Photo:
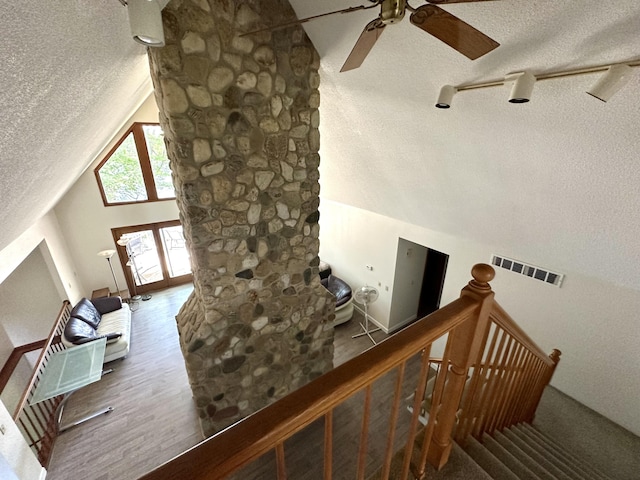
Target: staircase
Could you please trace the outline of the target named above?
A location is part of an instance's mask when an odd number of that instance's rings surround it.
[[[568,452],[564,448],[532,426],[523,423],[490,435],[485,433],[482,437],[482,443],[470,436],[464,450],[492,479],[501,480],[610,480],[610,478]]]

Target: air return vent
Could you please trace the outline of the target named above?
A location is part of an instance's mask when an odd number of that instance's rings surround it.
[[[543,282],[560,287],[562,283],[564,275],[556,272],[551,271],[545,268],[537,267],[518,260],[515,260],[501,256],[496,255],[492,255],[491,263],[495,266],[523,275],[524,275]]]

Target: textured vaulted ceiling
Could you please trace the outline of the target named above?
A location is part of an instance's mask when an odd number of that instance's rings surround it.
[[[533,74],[640,58],[640,4],[637,0],[597,1],[504,0],[444,6],[448,10],[501,43],[497,50],[473,62],[411,25],[408,18],[388,27],[360,69],[340,74],[339,70],[365,24],[376,16],[376,9],[319,19],[304,26],[322,57],[321,145],[323,197],[370,210],[414,224],[496,246],[497,253],[510,254],[560,271],[570,270],[640,289],[637,267],[640,262],[640,159],[640,67],[629,85],[605,105],[583,93],[598,75],[537,82],[531,103],[517,106],[507,103],[508,90],[503,87],[464,92],[455,96],[451,110],[436,110],[433,105],[441,85],[498,79],[510,72],[529,69]],[[126,11],[117,0],[59,0],[47,2],[28,0],[0,6],[0,26],[4,38],[0,45],[0,194],[0,248],[5,246],[54,205],[61,193],[77,178],[150,89],[145,50],[129,39]],[[299,17],[359,4],[348,0],[290,0]]]

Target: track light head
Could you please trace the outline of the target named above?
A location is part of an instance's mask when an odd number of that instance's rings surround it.
[[[161,47],[165,45],[164,33],[160,6],[157,0],[128,0],[128,11],[131,33],[134,40],[148,47]]]
[[[509,99],[509,103],[526,103],[530,100],[535,82],[536,82],[536,77],[530,72],[524,71],[507,75],[505,78],[505,84],[513,82],[513,85]]]
[[[586,93],[604,102],[606,102],[630,80],[632,68],[628,65],[624,64],[616,64],[609,67],[605,73]]]
[[[436,108],[446,109],[450,108],[453,97],[457,92],[456,88],[450,85],[446,85],[441,88],[436,104],[435,103]]]

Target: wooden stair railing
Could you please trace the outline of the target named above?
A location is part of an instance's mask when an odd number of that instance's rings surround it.
[[[402,393],[409,361],[419,355],[419,371],[412,386],[411,417],[405,438],[400,439],[404,450],[399,478],[406,479],[410,472],[417,478],[424,478],[427,461],[439,469],[447,462],[453,443],[453,435],[464,440],[470,430],[499,428],[517,419],[530,418],[544,387],[551,378],[559,353],[551,359],[547,358],[495,302],[489,283],[496,274],[490,265],[478,264],[472,270],[473,278],[462,291],[459,299],[409,326],[356,357],[279,400],[206,440],[143,476],[142,480],[168,480],[172,479],[209,480],[224,479],[268,452],[275,452],[276,479],[287,479],[285,441],[317,420],[324,418],[323,479],[333,479],[333,450],[340,447],[334,444],[334,410],[360,392],[365,392],[358,453],[355,462],[358,479],[366,479],[367,447],[371,409],[371,391],[374,383],[390,372],[396,373],[391,409],[377,414],[388,415],[388,432],[373,432],[386,437],[386,449],[381,457],[380,478],[388,479],[394,457],[394,439],[400,411],[405,408]],[[435,377],[426,393],[427,380],[432,374],[431,344],[447,334],[446,346]],[[421,431],[419,418],[426,394],[431,397],[427,423]]]
[[[52,354],[65,348],[60,339],[70,315],[71,305],[69,301],[65,300],[50,332],[42,347],[42,351],[37,361],[31,377],[14,413],[13,418],[25,439],[36,455],[40,463],[44,468],[48,467],[55,439],[57,435],[57,428],[55,418],[57,408],[62,400],[62,395],[38,403],[32,406],[29,402],[47,363]]]
[[[2,393],[7,385],[20,361],[25,354],[41,349],[45,346],[47,339],[43,339],[41,340],[20,346],[14,348],[0,371],[0,394]]]
[[[531,423],[545,387],[548,385],[559,361],[561,352],[554,349],[549,356],[535,344],[504,310],[499,304],[495,303],[490,316],[491,326],[486,333],[485,348],[480,352],[474,364],[468,391],[459,416],[459,421],[455,436],[457,442],[464,444],[469,435],[480,440],[485,432],[491,434],[522,422]]]
[[[494,297],[487,282],[493,277],[493,269],[487,265],[476,265],[472,272],[474,278],[462,292],[461,298],[409,326],[361,354],[279,400],[206,440],[142,477],[146,480],[159,479],[222,479],[271,451],[275,452],[277,479],[286,479],[284,441],[319,419],[325,418],[323,479],[332,479],[333,441],[333,414],[335,409],[359,392],[365,392],[359,450],[355,461],[358,480],[366,477],[367,444],[372,387],[375,382],[390,372],[397,374],[390,412],[375,411],[388,416],[387,445],[381,460],[384,479],[388,474],[394,453],[394,434],[400,411],[404,410],[402,388],[409,360],[420,356],[419,372],[414,387],[413,410],[406,438],[401,440],[406,449],[402,469],[406,479],[412,462],[411,454],[419,431],[419,414],[428,375],[430,349],[434,341],[449,333],[444,358],[453,365],[453,371],[464,376],[474,348],[479,348],[480,344],[475,341],[478,325],[488,324],[490,310],[486,305]],[[421,447],[424,464],[427,456],[439,458],[451,449],[451,433],[445,433],[442,429],[455,422],[447,420],[449,408],[441,408],[437,417],[437,424],[428,425],[429,433],[424,435]],[[455,396],[456,390],[465,384],[451,380],[455,375],[448,379],[446,391]],[[414,472],[424,471],[424,465],[413,465]],[[452,413],[455,420],[455,407]]]

